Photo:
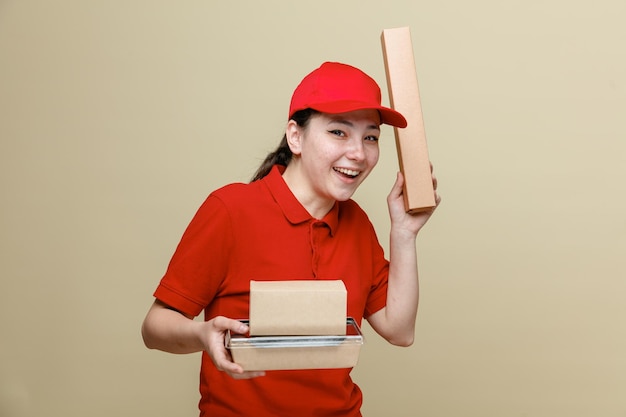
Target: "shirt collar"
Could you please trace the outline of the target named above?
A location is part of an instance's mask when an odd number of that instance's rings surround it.
[[[285,167],[280,165],[274,165],[269,173],[263,180],[269,189],[270,192],[288,220],[293,224],[297,224],[312,221],[316,221],[304,207],[295,197],[284,180],[281,174],[285,171]],[[335,234],[338,225],[339,213],[339,205],[336,201],[333,207],[320,221],[328,225],[331,235]]]

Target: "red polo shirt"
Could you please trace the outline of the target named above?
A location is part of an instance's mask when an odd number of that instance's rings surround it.
[[[202,205],[186,230],[154,295],[163,302],[189,315],[196,316],[204,310],[205,320],[220,315],[232,318],[248,318],[249,280],[342,279],[348,293],[348,314],[361,324],[361,319],[383,308],[386,302],[388,264],[370,221],[362,209],[352,200],[337,203],[322,220],[313,219],[291,192],[281,176],[283,167],[275,166],[267,177],[249,184],[231,184],[213,192]],[[266,376],[249,380],[235,380],[215,368],[205,351],[202,356],[200,389],[202,397],[200,403],[201,416],[360,416],[361,391],[351,380],[348,369],[288,371],[268,371]]]

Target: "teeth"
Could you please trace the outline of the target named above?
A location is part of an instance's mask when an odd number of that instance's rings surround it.
[[[352,177],[353,177],[357,176],[360,172],[361,171],[357,171],[343,168],[334,168],[335,170],[336,171]]]

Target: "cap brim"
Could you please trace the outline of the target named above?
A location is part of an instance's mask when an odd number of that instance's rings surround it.
[[[366,103],[350,101],[351,102],[342,102],[318,103],[309,105],[308,107],[321,112],[332,114],[345,113],[360,110],[371,109],[379,111],[382,123],[401,128],[405,128],[407,126],[407,122],[404,116],[400,113],[390,108],[382,106],[372,106],[371,103]]]
[[[407,127],[408,123],[404,116],[400,113],[394,110],[382,107],[378,109],[381,114],[383,123],[396,127],[403,128]]]

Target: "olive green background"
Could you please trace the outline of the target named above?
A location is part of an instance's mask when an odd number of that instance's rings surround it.
[[[196,416],[198,355],[178,356],[144,349],[139,331],[153,292],[188,221],[210,191],[232,181],[247,181],[260,161],[282,136],[290,94],[300,78],[327,59],[359,66],[379,81],[388,104],[379,36],[383,28],[411,27],[430,154],[444,201],[418,239],[422,291],[416,342],[411,348],[390,347],[365,326],[367,340],[354,376],[364,392],[364,416],[491,417],[626,416],[626,120],[626,4],[623,0],[573,1],[314,1],[77,1],[0,0],[0,416]],[[369,212],[386,249],[389,226],[385,199],[398,169],[392,129],[384,128],[379,165],[354,198]]]

